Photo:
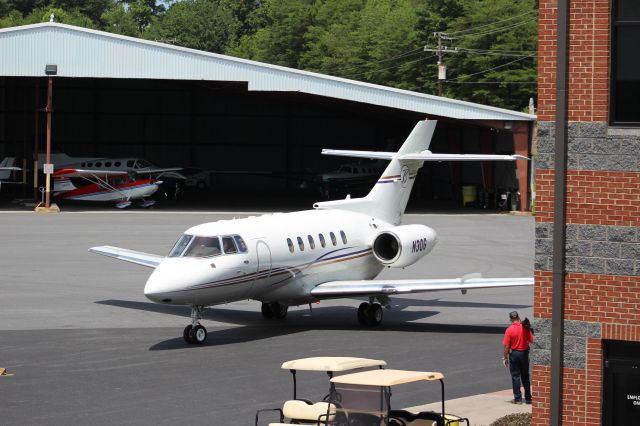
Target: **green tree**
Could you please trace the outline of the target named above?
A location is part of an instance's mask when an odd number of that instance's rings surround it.
[[[305,49],[305,34],[308,28],[312,23],[312,12],[313,0],[265,0],[258,11],[254,14],[254,18],[263,25],[253,33],[241,39],[239,45],[228,50],[229,54],[259,61],[297,68],[300,57]]]
[[[447,56],[448,72],[447,93],[461,99],[518,110],[523,110],[528,106],[529,98],[536,96],[537,66],[537,0],[482,0],[466,2],[463,14],[453,21],[446,32],[450,46],[458,49],[460,53]]]
[[[153,25],[145,32],[144,38],[174,43],[178,45],[211,52],[220,53],[224,52],[227,47],[236,43],[237,39],[237,31],[240,26],[231,9],[220,3],[208,0],[186,0],[173,4],[160,20]]]

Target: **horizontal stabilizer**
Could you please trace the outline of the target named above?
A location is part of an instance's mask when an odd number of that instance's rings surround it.
[[[432,153],[429,151],[424,151],[419,153],[410,153],[398,155],[396,159],[404,161],[410,160],[429,161],[503,161],[530,160],[526,156],[516,155],[482,154],[460,154],[438,153]],[[396,153],[392,152],[374,151],[342,150],[323,149],[321,154],[328,155],[387,160],[393,159]]]
[[[318,299],[357,296],[406,294],[432,291],[453,290],[462,290],[504,287],[531,286],[535,283],[533,277],[523,278],[470,278],[466,279],[464,278],[446,279],[402,280],[369,280],[335,281],[321,284],[312,289],[311,294]]]
[[[164,256],[162,256],[126,249],[110,246],[98,246],[89,248],[90,252],[118,259],[124,261],[148,267],[155,268],[164,260]]]

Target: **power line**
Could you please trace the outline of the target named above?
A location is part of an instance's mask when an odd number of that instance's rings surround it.
[[[454,82],[462,78],[465,78],[484,73],[498,69],[512,64],[523,60],[528,58],[532,58],[536,55],[529,55],[531,56],[526,56],[497,66],[489,69],[484,70],[474,73],[461,76],[451,80],[447,80],[448,84],[450,82]]]
[[[337,69],[333,70],[334,73],[337,73],[343,71],[370,65],[387,62],[397,59],[400,59],[411,56],[414,56],[418,54],[423,53],[423,48],[421,47],[416,49],[404,52],[395,56],[386,59],[375,61],[366,62],[361,64]]]
[[[384,68],[381,69],[365,71],[360,73],[343,76],[341,77],[346,78],[351,78],[355,77],[369,73],[373,73],[383,71],[390,69],[399,67],[405,65],[422,61],[435,57],[437,55],[432,55],[422,58],[420,58],[415,60],[404,62],[403,63]]]
[[[484,32],[475,33],[469,34],[465,34],[458,36],[452,36],[446,33],[443,33],[443,38],[451,40],[463,39],[466,38],[479,36],[492,34],[505,31],[533,22],[538,19],[534,17],[534,18],[509,25],[505,27],[500,28]]]
[[[525,12],[519,15],[516,15],[511,17],[496,21],[483,25],[462,30],[449,33],[445,33],[450,36],[461,33],[472,31],[490,26],[495,25],[499,23],[506,22],[527,15],[537,12],[534,10],[531,11]]]

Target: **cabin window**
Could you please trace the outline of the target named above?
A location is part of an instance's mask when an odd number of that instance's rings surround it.
[[[190,257],[205,257],[216,256],[221,254],[220,240],[218,236],[210,237],[203,237],[197,236],[193,238],[191,243],[185,252],[183,256]]]
[[[169,253],[169,257],[177,257],[181,256],[185,248],[186,248],[193,237],[192,235],[188,235],[184,234],[180,238]]]
[[[102,162],[96,162],[95,165],[95,167],[102,167]]]
[[[320,243],[323,248],[325,248],[326,244],[325,238],[324,238],[323,234],[319,234],[318,236]]]
[[[132,168],[134,164],[134,160],[128,160],[127,162],[127,166],[128,168]]]
[[[304,251],[304,243],[301,237],[297,237],[297,240],[300,251]]]
[[[313,237],[310,235],[308,235],[308,239],[309,245],[311,250],[315,249],[315,243]]]
[[[237,253],[237,249],[233,237],[229,236],[227,237],[222,237],[222,241],[224,253],[227,254],[233,254]]]
[[[333,245],[336,246],[337,244],[337,240],[335,234],[332,232],[330,232],[330,237]]]
[[[120,161],[116,161],[114,164],[115,167],[119,167],[121,166],[121,162]]]
[[[344,231],[341,230],[340,233],[343,244],[347,245],[347,237]]]
[[[110,162],[105,162],[105,167],[111,167],[112,163]]]
[[[287,244],[289,248],[289,250],[292,254],[294,251],[294,245],[291,239],[289,238],[287,238]]]
[[[238,248],[238,251],[242,253],[246,253],[248,251],[247,246],[243,239],[238,235],[237,235],[233,237],[235,240],[236,244]]]
[[[81,167],[85,167],[86,163],[84,161],[82,164],[81,162]]]

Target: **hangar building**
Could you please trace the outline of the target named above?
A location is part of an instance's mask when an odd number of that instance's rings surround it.
[[[431,148],[434,152],[474,153],[514,153],[530,156],[533,115],[271,65],[51,22],[0,30],[0,157],[20,157],[30,169],[34,151],[44,149],[47,82],[45,67],[54,64],[52,149],[74,157],[141,157],[159,166],[193,166],[212,172],[212,190],[219,196],[230,193],[295,194],[322,173],[335,169],[346,160],[319,155],[322,148],[394,150],[402,143],[417,121],[426,117],[440,121]],[[487,208],[500,208],[498,193],[509,191],[522,193],[517,208],[525,210],[530,206],[531,163],[520,159],[517,164],[437,163],[423,168],[411,201],[426,206],[443,202],[447,207],[463,205],[462,188],[476,187],[488,199]]]

